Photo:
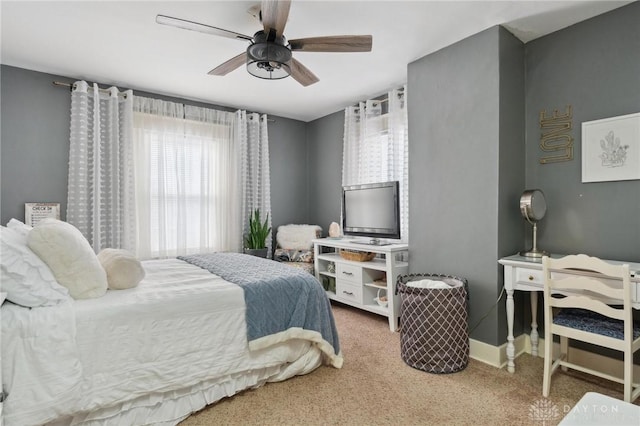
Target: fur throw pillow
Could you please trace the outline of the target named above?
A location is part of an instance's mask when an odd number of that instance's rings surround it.
[[[100,297],[106,293],[107,287],[107,276],[90,244],[78,229],[69,223],[54,219],[46,219],[37,224],[28,234],[28,245],[49,267],[59,284],[67,288],[74,299],[84,299]]]
[[[97,256],[102,266],[106,271],[108,284],[109,289],[118,290],[126,289],[136,287],[145,276],[145,272],[140,261],[131,253],[126,250],[120,249],[107,248],[102,250]]]
[[[322,233],[322,227],[315,225],[291,224],[279,226],[278,228],[276,236],[277,243],[279,247],[288,250],[309,250],[313,248],[313,244],[312,240],[320,237]]]

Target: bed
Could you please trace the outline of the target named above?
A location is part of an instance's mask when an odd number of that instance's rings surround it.
[[[272,261],[235,253],[219,253],[185,258],[142,261],[145,277],[136,287],[123,290],[109,290],[101,297],[75,300],[69,297],[54,305],[29,308],[5,301],[0,311],[2,335],[2,382],[6,394],[2,414],[4,426],[45,424],[60,425],[173,425],[206,406],[243,390],[309,373],[322,365],[341,368],[342,356],[329,302],[319,283],[307,273]]]

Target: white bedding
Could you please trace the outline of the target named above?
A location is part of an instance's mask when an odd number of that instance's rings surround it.
[[[265,349],[249,351],[246,335],[245,307],[242,289],[202,269],[179,260],[143,261],[147,277],[135,288],[108,292],[103,298],[72,301],[57,306],[28,309],[9,304],[2,306],[2,358],[3,378],[8,396],[4,404],[3,417],[5,426],[39,424],[53,421],[57,424],[174,424],[208,404],[244,389],[310,372],[322,363],[323,356],[318,344],[298,338],[285,341],[281,338]]]

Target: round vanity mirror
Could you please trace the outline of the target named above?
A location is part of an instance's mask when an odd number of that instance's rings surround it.
[[[544,194],[541,190],[537,189],[525,190],[521,196],[520,201],[520,209],[523,216],[533,227],[533,246],[531,250],[519,252],[521,256],[540,258],[548,253],[537,248],[537,222],[541,220],[544,216],[546,214],[547,206]]]
[[[546,213],[547,207],[546,201],[543,192],[540,190],[537,189],[533,190],[525,190],[520,199],[520,209],[524,218],[530,223],[532,224],[542,219]]]

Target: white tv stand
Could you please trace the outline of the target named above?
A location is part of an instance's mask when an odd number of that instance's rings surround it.
[[[335,280],[335,291],[327,290],[327,294],[330,299],[371,312],[388,317],[390,330],[395,332],[398,328],[398,317],[400,313],[400,296],[395,295],[397,276],[408,273],[408,244],[395,244],[379,245],[367,244],[365,239],[359,243],[347,238],[340,239],[325,238],[313,240],[314,246],[314,259],[315,275],[321,283],[329,278]],[[369,261],[360,262],[345,259],[338,254],[340,249],[351,250],[376,253],[376,257]],[[388,302],[386,307],[379,305],[375,299],[379,293],[387,296]],[[332,263],[335,267],[332,273],[329,269]],[[379,281],[386,276],[386,283]]]

